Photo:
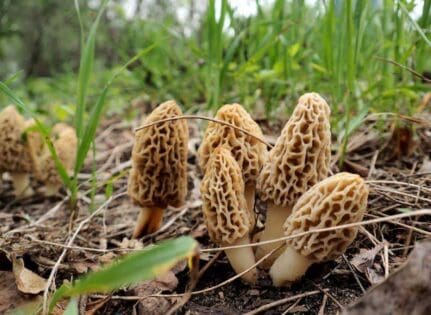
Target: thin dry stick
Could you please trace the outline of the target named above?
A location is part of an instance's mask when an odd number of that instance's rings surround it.
[[[140,300],[144,298],[153,297],[182,297],[187,294],[196,295],[209,292],[225,285],[232,282],[248,272],[260,264],[265,260],[272,255],[278,250],[284,246],[284,244],[282,244],[275,248],[268,253],[255,263],[245,270],[226,280],[214,286],[204,289],[187,293],[173,294],[153,294],[145,296],[112,296],[111,299],[128,300]],[[100,298],[106,297],[104,295],[93,295],[93,297]]]
[[[328,297],[327,295],[323,295],[323,298],[321,306],[319,310],[318,315],[324,315],[324,312],[326,305]]]
[[[371,184],[392,184],[399,185],[410,186],[418,189],[424,191],[431,193],[431,189],[424,187],[423,187],[419,185],[406,182],[395,181],[387,180],[366,180],[366,183]]]
[[[49,289],[59,267],[67,252],[68,248],[64,248],[64,249],[60,256],[56,262],[51,272],[47,281],[43,296],[43,311],[42,309],[43,314],[47,314],[47,306],[48,299]],[[113,200],[125,194],[126,193],[122,193],[115,196],[112,196],[108,199],[95,211],[89,216],[80,223],[72,236],[68,241],[67,246],[71,246],[80,231],[84,225],[90,221],[93,217],[97,215]]]
[[[56,205],[43,215],[37,220],[36,221],[29,224],[9,231],[4,234],[4,236],[8,236],[12,234],[24,231],[26,231],[31,227],[40,225],[40,224],[48,219],[56,213],[61,207],[69,198],[69,196],[66,196],[58,203]]]
[[[265,241],[241,245],[236,245],[216,248],[212,248],[202,249],[201,252],[213,252],[230,249],[249,247],[253,247],[265,244],[270,244],[282,241],[284,241],[304,236],[315,233],[319,233],[332,231],[359,226],[366,225],[394,220],[414,216],[431,215],[431,209],[421,209],[423,210],[418,210],[400,214],[368,220],[360,222],[351,223],[342,225],[325,228],[316,229],[291,235]]]
[[[246,315],[254,315],[272,308],[281,305],[285,304],[289,302],[297,300],[302,298],[320,293],[322,292],[318,290],[314,290],[316,291],[312,291],[303,293],[293,296],[281,299],[261,306],[260,307],[253,310],[243,314]]]
[[[301,300],[302,302],[302,298],[300,298],[298,299],[285,310],[281,315],[285,315],[289,313],[292,309],[298,305]]]
[[[359,277],[358,277],[350,263],[346,257],[344,253],[342,256],[342,257],[346,263],[348,267],[353,275],[359,286],[363,294],[364,293],[367,292],[360,281]]]
[[[135,128],[135,132],[141,130],[141,129],[145,129],[158,124],[170,121],[173,121],[185,119],[198,119],[205,120],[224,125],[244,133],[249,136],[261,142],[270,148],[274,146],[266,141],[266,140],[259,137],[248,131],[229,123],[225,121],[213,118],[197,115],[183,115],[181,116],[177,116],[159,120],[146,124],[143,125],[139,127]]]
[[[377,56],[373,56],[377,59],[391,64],[392,64],[401,68],[409,72],[415,76],[421,79],[426,82],[431,82],[431,80],[422,75],[414,70],[393,60]]]

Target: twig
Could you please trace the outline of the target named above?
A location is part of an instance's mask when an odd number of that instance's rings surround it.
[[[272,308],[286,303],[288,302],[297,300],[306,297],[320,293],[319,289],[314,291],[312,291],[303,293],[278,300],[261,306],[260,307],[253,310],[244,314],[245,315],[254,315]]]
[[[422,75],[414,70],[397,62],[390,59],[385,58],[377,56],[374,57],[377,59],[392,64],[406,70],[415,76],[427,82],[431,82],[431,80]]]
[[[327,295],[323,295],[322,303],[318,313],[318,315],[324,315],[324,312],[326,305],[328,297]]]
[[[56,262],[51,272],[47,281],[43,296],[43,308],[42,313],[47,314],[48,299],[49,289],[59,267],[67,252],[68,248],[64,248],[64,249],[60,256]],[[85,224],[89,222],[93,217],[97,215],[113,200],[125,194],[124,193],[112,196],[108,199],[96,210],[79,224],[74,233],[67,243],[67,246],[71,246],[73,243],[79,232]]]
[[[225,121],[213,118],[197,115],[183,115],[181,116],[177,116],[164,119],[156,121],[146,124],[142,125],[139,127],[135,128],[135,132],[141,130],[141,129],[145,129],[155,125],[170,121],[173,121],[185,119],[198,119],[205,120],[220,124],[227,126],[244,133],[245,134],[261,142],[267,146],[267,147],[271,148],[274,146],[265,140],[259,137],[248,131],[229,123]]]
[[[385,222],[397,219],[400,219],[413,216],[431,215],[431,209],[422,209],[418,210],[409,212],[385,217],[381,217],[374,219],[358,222],[352,223],[336,226],[311,230],[279,238],[242,245],[235,245],[223,247],[202,249],[201,252],[213,252],[230,249],[249,247],[253,247],[265,244],[270,244],[288,240],[304,236],[315,233],[319,233],[332,231],[359,226],[367,225],[376,223]]]
[[[366,291],[361,282],[350,263],[346,257],[344,253],[342,256],[348,267],[352,273],[360,288],[362,292],[363,293],[367,292]]]

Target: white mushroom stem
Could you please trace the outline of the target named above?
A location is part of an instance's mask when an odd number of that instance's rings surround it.
[[[162,222],[164,209],[159,207],[142,207],[137,220],[133,234],[132,238],[138,238],[144,235],[153,233],[157,231],[160,227]]]
[[[232,267],[235,271],[238,274],[246,270],[255,264],[255,259],[252,247],[241,247],[243,248],[228,249],[224,251]],[[241,277],[245,281],[252,284],[256,283],[257,277],[257,272],[255,267]],[[250,239],[249,234],[237,240],[231,244],[226,244],[223,246],[230,246],[250,244]]]
[[[61,185],[49,183],[48,182],[45,186],[45,195],[49,197],[54,196],[57,194],[61,187]]]
[[[291,210],[289,208],[272,205],[268,205],[265,226],[265,228],[260,237],[260,242],[267,241],[283,237],[284,233],[283,225],[287,218],[291,214]],[[257,259],[261,258],[268,253],[282,244],[283,241],[260,245],[256,252]],[[261,266],[267,270],[281,253],[286,248],[282,247],[264,261]]]
[[[301,255],[295,250],[289,247],[276,259],[269,272],[269,273],[275,286],[279,287],[287,284],[291,282],[295,282],[302,277],[313,262],[305,257]]]
[[[16,196],[25,197],[31,196],[33,194],[33,190],[30,185],[29,173],[21,173],[11,172],[10,175],[13,182],[14,191]]]
[[[256,189],[256,185],[255,183],[253,184],[249,184],[245,185],[245,190],[244,190],[246,202],[247,204],[247,209],[254,215],[255,194]]]

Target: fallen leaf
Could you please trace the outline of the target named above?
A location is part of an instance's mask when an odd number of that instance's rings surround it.
[[[378,253],[384,246],[382,243],[378,244],[378,245],[371,249],[360,249],[360,252],[353,257],[350,262],[358,271],[362,273],[366,273],[367,266],[368,267],[372,267],[373,263],[374,263],[375,257]]]
[[[18,288],[20,292],[31,294],[37,294],[45,290],[46,284],[46,280],[30,270],[24,267],[24,263],[22,258],[19,259],[13,258],[13,272],[15,277],[15,281]]]
[[[0,271],[0,314],[5,314],[14,309],[24,306],[26,302],[30,300],[19,292],[15,282],[15,277],[13,273],[8,271]],[[37,301],[37,298],[32,298],[31,301],[33,302]]]
[[[373,314],[377,315],[392,314],[430,314],[431,306],[431,281],[431,241],[428,240],[417,243],[406,264],[398,270],[393,273],[382,283],[369,290],[358,302],[343,310],[342,315],[348,315]]]
[[[169,271],[164,274],[155,278],[154,280],[141,282],[133,288],[134,294],[140,296],[146,296],[164,291],[173,291],[177,287],[178,283],[178,279],[172,271]],[[176,301],[176,299],[171,299],[156,297],[146,297],[139,301],[138,308],[138,314],[153,315],[163,314],[163,313],[168,311]]]
[[[418,172],[419,173],[430,173],[431,171],[431,159],[427,157],[423,160],[423,163],[421,167]]]

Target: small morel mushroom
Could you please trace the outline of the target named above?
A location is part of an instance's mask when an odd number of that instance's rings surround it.
[[[258,179],[257,189],[260,200],[266,203],[267,207],[266,223],[260,241],[265,241],[282,237],[283,233],[282,225],[290,214],[295,203],[301,195],[318,182],[327,177],[330,161],[330,149],[331,141],[329,117],[331,111],[325,100],[316,93],[307,93],[300,97],[298,103],[291,117],[284,127],[280,136],[277,140],[275,145],[269,153],[269,157],[262,170]],[[283,243],[277,242],[260,246],[256,253],[258,259]],[[271,256],[261,265],[267,269],[282,251],[282,249]]]
[[[250,243],[250,233],[254,227],[254,218],[248,210],[244,194],[244,182],[240,167],[232,155],[229,149],[224,147],[220,147],[214,150],[203,179],[201,183],[201,192],[203,204],[203,211],[210,238],[217,244],[224,246],[241,245]],[[227,257],[236,273],[240,273],[246,270],[255,263],[255,259],[253,251],[251,247],[242,247],[244,248],[231,249],[225,250]],[[242,276],[242,279],[250,283],[255,283],[257,276],[256,268],[254,268]]]
[[[210,122],[204,135],[203,140],[198,152],[200,168],[205,172],[209,160],[215,148],[222,145],[229,149],[241,168],[245,183],[245,195],[249,211],[253,213],[255,195],[256,183],[260,170],[266,160],[267,154],[267,146],[255,138],[231,127],[214,122]],[[258,125],[241,105],[237,104],[229,104],[221,107],[218,111],[215,118],[226,122],[243,129],[259,138],[263,138],[262,131]]]
[[[26,123],[24,119],[13,106],[9,106],[0,112],[0,174],[4,172],[8,172],[12,178],[15,196],[27,197],[34,193],[30,185],[30,174],[33,169],[33,162],[30,154],[28,142],[25,139],[24,135],[26,127]]]
[[[178,207],[184,204],[187,191],[187,171],[188,125],[186,120],[177,120],[162,123],[137,131],[135,135],[135,141],[132,153],[132,168],[129,176],[128,187],[128,194],[134,203],[140,206],[141,210],[133,234],[134,238],[157,231],[160,227],[163,217],[163,211],[168,205]],[[167,101],[156,108],[142,123],[145,124],[182,115],[181,110],[175,101]]]
[[[358,175],[347,173],[340,173],[326,179],[314,186],[300,197],[293,210],[293,214],[286,220],[284,227],[286,236],[293,235],[318,229],[334,227],[361,221],[367,206],[368,190],[363,179]],[[357,234],[358,226],[330,231],[312,233],[287,240],[287,248],[276,260],[270,270],[270,274],[275,285],[280,286],[297,280],[303,276],[311,264],[334,259],[343,254],[348,246],[352,243]]]
[[[63,166],[69,175],[71,174],[75,165],[77,150],[77,136],[74,128],[62,123],[58,123],[53,128],[51,132],[52,142],[58,157]],[[45,184],[45,196],[52,196],[56,194],[63,185],[62,179],[58,172],[55,162],[48,148],[45,146],[42,153],[40,155],[36,160],[35,167],[35,174],[36,178]]]

